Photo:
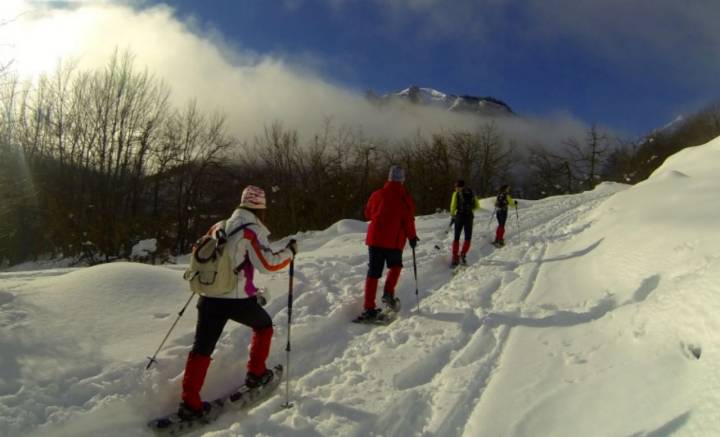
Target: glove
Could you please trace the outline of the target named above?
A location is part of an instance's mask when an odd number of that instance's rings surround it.
[[[294,239],[292,239],[287,243],[286,248],[291,250],[294,256],[298,252],[297,241]]]
[[[410,247],[414,249],[416,247],[419,240],[420,239],[416,236],[417,237],[411,238],[409,239],[409,243]]]

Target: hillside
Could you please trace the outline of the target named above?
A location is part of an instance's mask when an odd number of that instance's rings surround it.
[[[447,213],[417,218],[420,241],[417,252],[420,312],[417,308],[410,250],[405,251],[405,267],[397,292],[404,303],[400,318],[388,328],[349,324],[360,310],[367,255],[363,240],[367,223],[344,220],[325,230],[296,235],[302,249],[297,259],[293,307],[291,389],[294,409],[283,410],[284,391],[247,413],[228,414],[202,431],[207,435],[369,436],[706,436],[719,434],[720,379],[717,370],[720,322],[720,209],[715,197],[720,188],[715,166],[720,158],[720,138],[705,145],[684,150],[668,159],[648,180],[635,186],[604,183],[590,192],[524,202],[508,222],[507,247],[498,250],[489,245],[489,199],[476,217],[475,237],[468,268],[453,277],[448,270]],[[196,311],[191,308],[182,318],[152,370],[145,372],[146,357],[153,353],[189,295],[181,276],[184,265],[154,266],[118,262],[89,268],[0,271],[0,435],[113,436],[145,435],[144,421],[176,407],[185,357],[192,342]],[[229,324],[216,350],[203,395],[212,398],[243,378],[250,330]],[[269,363],[285,362],[287,272],[258,278],[274,294],[267,308],[277,325]]]

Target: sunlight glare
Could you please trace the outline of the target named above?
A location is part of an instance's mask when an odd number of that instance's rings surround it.
[[[24,78],[33,78],[43,73],[50,72],[56,68],[58,62],[80,54],[75,52],[82,44],[87,28],[85,24],[88,17],[83,13],[69,13],[61,9],[55,9],[39,2],[25,2],[17,0],[4,0],[0,5],[0,12],[3,24],[0,28],[0,43],[2,47],[0,55],[4,63],[12,61],[12,69]]]

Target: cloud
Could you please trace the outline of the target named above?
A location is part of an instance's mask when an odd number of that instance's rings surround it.
[[[453,114],[439,109],[415,107],[410,110],[391,108],[380,110],[365,100],[364,95],[323,78],[313,66],[323,64],[317,58],[305,63],[300,60],[312,58],[300,56],[291,60],[276,55],[258,54],[224,38],[217,29],[204,28],[194,21],[180,21],[170,6],[143,7],[92,2],[60,8],[28,2],[21,5],[25,12],[20,20],[0,29],[0,40],[11,41],[12,51],[3,54],[14,58],[18,72],[30,74],[51,70],[59,59],[75,59],[80,70],[103,67],[116,49],[129,49],[135,56],[136,66],[147,69],[169,85],[176,105],[181,106],[195,97],[202,108],[226,113],[229,130],[240,139],[250,141],[262,132],[264,127],[277,120],[282,121],[286,127],[298,130],[303,139],[320,132],[326,119],[331,117],[336,127],[361,128],[366,137],[400,138],[413,136],[419,132],[427,134],[444,129],[476,129],[485,121],[474,116]],[[584,126],[569,115],[545,120],[516,119],[498,122],[500,129],[523,142],[532,142],[540,139],[554,143],[568,136],[583,136]]]

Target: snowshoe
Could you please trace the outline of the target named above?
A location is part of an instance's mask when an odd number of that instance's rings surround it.
[[[181,402],[178,410],[177,415],[182,421],[190,421],[202,419],[205,416],[211,411],[211,404],[208,402],[203,402],[203,406],[202,410],[196,410],[194,409],[184,402]]]
[[[387,325],[393,321],[397,317],[397,312],[387,309],[383,310],[377,309],[372,309],[370,310],[365,310],[361,315],[354,319],[353,318],[353,323],[363,324],[380,325]]]
[[[400,300],[392,295],[388,293],[384,293],[386,294],[383,294],[382,301],[388,309],[388,310],[396,312],[399,311],[400,305]]]
[[[176,436],[185,434],[216,421],[220,415],[227,411],[239,411],[251,408],[270,397],[280,384],[283,373],[283,365],[276,365],[272,371],[269,370],[257,379],[264,381],[264,383],[251,388],[246,384],[235,388],[227,394],[209,402],[203,402],[203,411],[199,412],[182,403],[179,410],[173,414],[158,417],[148,422],[147,426],[158,435],[169,435]]]
[[[362,313],[353,321],[363,323],[371,323],[377,320],[381,312],[379,309],[367,309]]]
[[[265,373],[259,376],[248,373],[245,380],[245,386],[249,388],[256,388],[268,384],[273,378],[273,373],[271,369],[266,369]]]

